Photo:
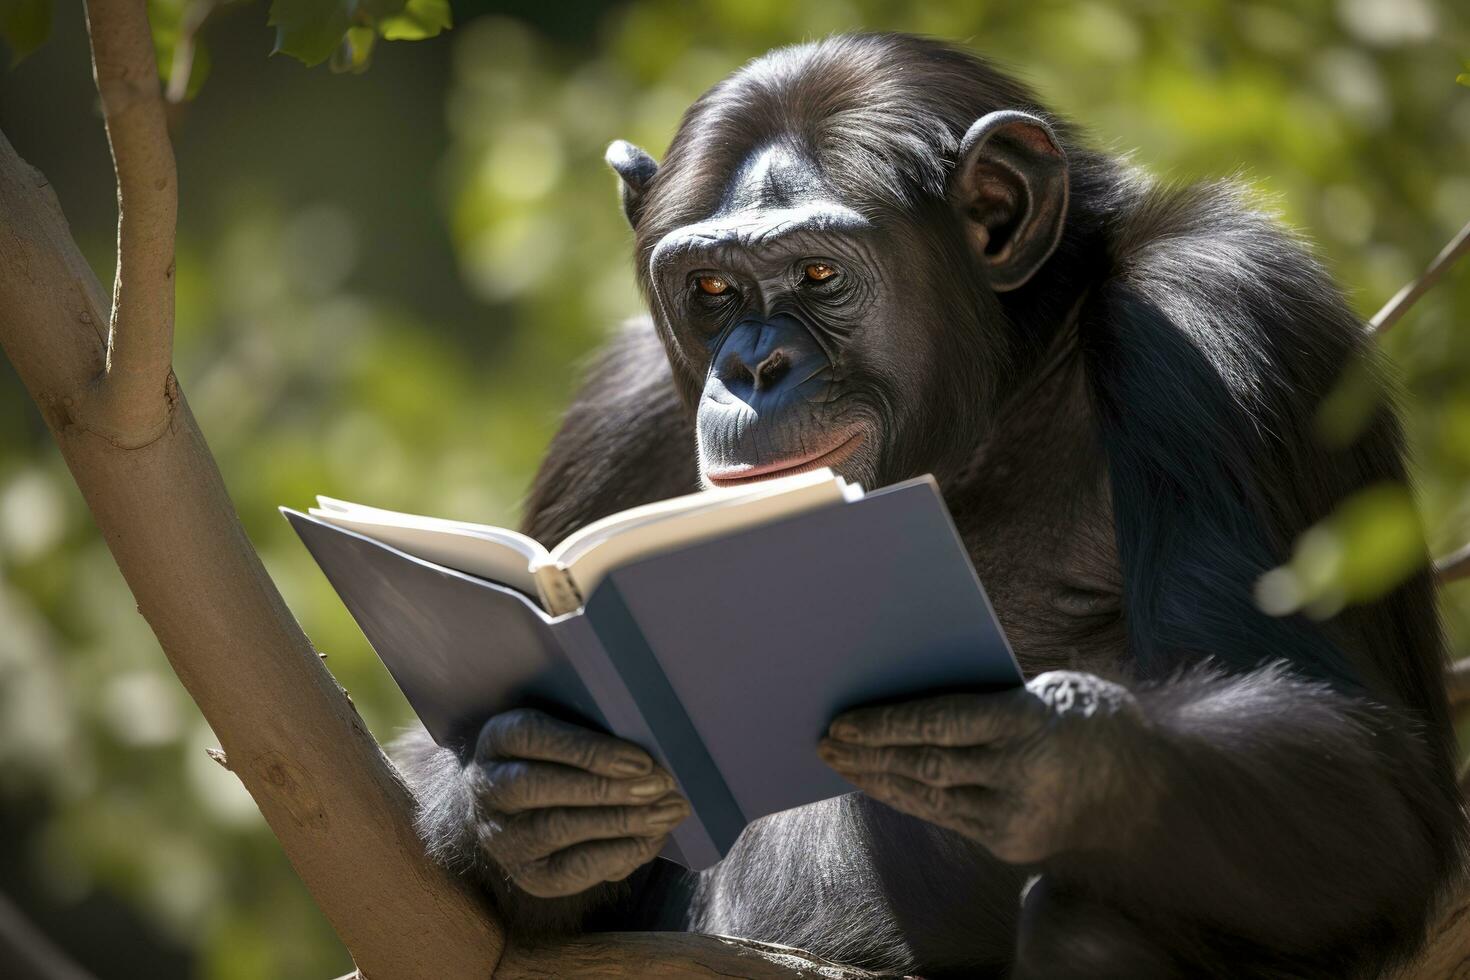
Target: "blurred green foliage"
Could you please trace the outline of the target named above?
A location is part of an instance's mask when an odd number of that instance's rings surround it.
[[[796,4],[759,0],[530,3],[456,5],[457,29],[421,44],[377,50],[371,72],[350,80],[265,57],[273,45],[263,2],[221,4],[194,38],[210,52],[208,84],[174,118],[183,194],[178,270],[177,370],[247,527],[288,601],[381,740],[410,718],[404,703],[324,580],[274,511],[322,492],[389,507],[499,523],[514,520],[517,502],[574,383],[573,368],[618,321],[639,311],[626,232],[601,155],[609,139],[627,138],[660,155],[685,105],[730,69],[770,47],[845,29],[902,29],[954,38],[1022,72],[1057,109],[1083,122],[1099,141],[1176,180],[1239,173],[1319,245],[1365,317],[1416,273],[1470,216],[1470,92],[1454,84],[1470,42],[1462,4],[1418,0],[1287,3],[995,2],[958,5],[872,0]],[[0,807],[0,885],[101,975],[336,976],[349,963],[236,781],[203,754],[213,737],[162,658],[18,381],[0,366]],[[1382,341],[1399,373],[1417,472],[1413,502],[1403,487],[1370,487],[1298,545],[1315,613],[1367,598],[1418,565],[1420,528],[1439,554],[1470,538],[1470,270],[1458,270]],[[105,281],[111,270],[112,192],[76,11],[58,6],[53,39],[0,81],[0,128],[54,181],[79,240]],[[432,3],[358,4],[344,23],[337,0],[309,0],[318,15],[281,24],[283,50],[360,69],[375,38],[437,33],[449,11]],[[1317,419],[1325,441],[1349,440],[1374,407],[1368,388],[1349,374]],[[46,35],[34,0],[0,0],[0,22],[19,55]],[[1455,653],[1470,654],[1470,594],[1457,584],[1443,598]],[[152,0],[162,59],[170,65],[188,3]],[[129,928],[168,957],[117,956]]]
[[[17,64],[43,43],[51,32],[52,12],[51,0],[0,0],[0,37],[10,49],[12,66]]]

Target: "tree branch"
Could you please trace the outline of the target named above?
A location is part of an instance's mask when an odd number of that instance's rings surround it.
[[[154,441],[167,427],[174,402],[171,383],[177,195],[176,165],[168,132],[145,0],[87,0],[86,9],[96,81],[117,180],[119,214],[117,259],[105,371],[83,411],[86,424],[121,447],[136,448]]]
[[[498,922],[479,896],[430,861],[412,827],[413,798],[287,610],[238,521],[212,455],[171,375],[175,178],[143,0],[90,0],[88,10],[97,79],[119,184],[119,254],[111,330],[105,342],[100,329],[105,310],[101,287],[75,245],[50,187],[0,136],[0,344],[41,412],[145,618],[293,865],[359,966],[372,978],[486,978],[504,946]]]
[[[1470,656],[1456,661],[1449,665],[1445,672],[1445,677],[1449,701],[1452,709],[1458,711],[1470,703]]]
[[[899,980],[896,976],[875,974],[855,967],[844,966],[787,946],[728,937],[682,933],[607,933],[576,936],[545,946],[510,945],[495,975],[496,980],[543,980],[554,977],[595,977],[607,980],[644,980],[739,977],[748,980]]]
[[[1441,584],[1455,581],[1470,576],[1470,543],[1454,552],[1437,560],[1434,564],[1435,574]]]
[[[1421,276],[1404,286],[1379,311],[1368,323],[1369,332],[1378,333],[1386,331],[1399,321],[1425,293],[1435,286],[1456,261],[1470,251],[1470,223],[1467,223],[1435,257]],[[1441,585],[1470,575],[1470,543],[1458,551],[1434,562],[1435,577]]]
[[[1398,322],[1423,295],[1434,286],[1449,268],[1470,249],[1470,223],[1467,223],[1460,231],[1438,254],[1420,277],[1403,287],[1368,323],[1371,332],[1384,332]]]
[[[0,892],[0,973],[7,976],[28,977],[34,980],[95,980],[92,974],[79,966],[43,932],[4,894]]]

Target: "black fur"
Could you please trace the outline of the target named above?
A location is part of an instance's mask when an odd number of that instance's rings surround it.
[[[1293,539],[1357,487],[1406,478],[1398,422],[1386,407],[1351,447],[1324,449],[1310,429],[1314,409],[1350,361],[1379,367],[1372,341],[1309,251],[1225,183],[1172,189],[1088,149],[1021,86],[973,57],[932,41],[857,35],[779,51],[748,66],[692,106],[660,170],[640,187],[637,272],[651,297],[648,258],[665,233],[713,213],[743,153],[776,139],[799,139],[848,204],[910,242],[934,291],[915,322],[948,370],[889,419],[897,436],[875,473],[888,480],[933,468],[1027,671],[1063,665],[1120,678],[1134,690],[1152,726],[1144,762],[1127,775],[1163,789],[1144,831],[1113,852],[1070,854],[1026,870],[1005,866],[968,841],[856,795],[757,822],[723,864],[695,877],[656,861],[616,888],[545,906],[512,890],[476,857],[459,760],[418,738],[405,766],[423,801],[420,825],[435,851],[457,868],[478,868],[526,928],[655,927],[725,932],[800,946],[842,961],[927,975],[1331,977],[1375,976],[1415,950],[1441,890],[1460,867],[1465,825],[1456,789],[1432,581],[1421,573],[1379,601],[1351,608],[1325,624],[1261,613],[1252,598],[1255,579],[1288,556]],[[529,498],[527,531],[548,542],[607,513],[698,486],[691,411],[702,381],[681,356],[666,313],[654,304],[655,320],[631,325],[600,359],[550,451]],[[986,289],[944,195],[959,139],[979,115],[1014,107],[1047,117],[1067,147],[1072,201],[1060,249],[1024,287],[1001,295]]]

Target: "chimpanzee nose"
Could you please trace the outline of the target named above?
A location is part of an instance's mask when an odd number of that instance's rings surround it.
[[[728,391],[755,407],[757,402],[778,397],[788,389],[798,386],[813,373],[811,369],[825,357],[808,330],[793,316],[782,314],[767,320],[750,319],[736,325],[717,353],[715,363],[715,375]]]
[[[731,352],[728,373],[735,376],[729,380],[746,381],[756,390],[771,389],[789,370],[790,358],[784,349],[778,348],[770,353],[756,365],[750,366],[740,354]]]

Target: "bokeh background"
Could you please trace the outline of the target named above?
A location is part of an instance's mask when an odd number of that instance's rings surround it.
[[[409,709],[275,508],[322,492],[384,506],[495,523],[515,522],[519,498],[573,388],[576,365],[616,323],[638,310],[625,229],[601,155],[608,140],[627,137],[660,155],[686,103],[735,66],[770,47],[848,29],[901,29],[952,38],[1019,70],[1061,111],[1087,124],[1098,142],[1177,180],[1239,173],[1319,245],[1365,318],[1416,273],[1470,217],[1470,90],[1454,82],[1470,55],[1465,6],[1446,0],[1349,0],[1283,3],[832,2],[797,4],[775,0],[455,3],[455,29],[426,42],[379,44],[365,74],[336,74],[276,55],[263,1],[218,6],[201,30],[203,86],[172,118],[181,178],[177,369],[246,525],[291,606],[381,741],[407,722]],[[350,962],[235,779],[205,757],[213,736],[165,663],[18,380],[0,358],[0,892],[100,977],[333,977]],[[1378,487],[1304,542],[1292,567],[1300,599],[1319,615],[1388,587],[1414,566],[1421,532],[1439,555],[1470,538],[1470,267],[1451,276],[1382,341],[1399,371],[1418,473],[1415,491]],[[110,281],[114,216],[111,171],[90,75],[80,3],[58,4],[51,40],[0,77],[0,129],[55,185],[75,234],[105,283]],[[1323,439],[1349,439],[1372,401],[1349,376],[1318,417]],[[1443,604],[1456,656],[1470,655],[1470,586],[1447,588]]]

